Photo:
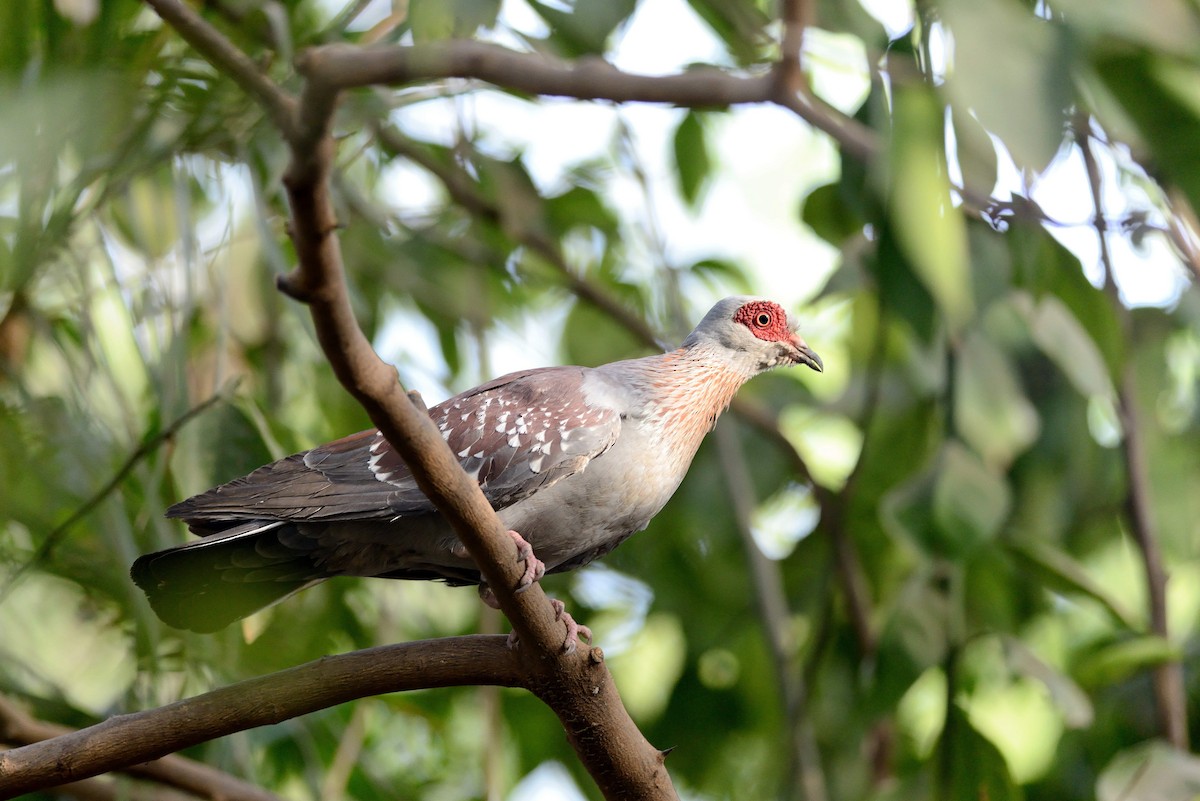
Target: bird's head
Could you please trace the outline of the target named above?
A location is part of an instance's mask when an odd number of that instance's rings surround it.
[[[766,299],[746,296],[735,296],[722,299],[709,311],[683,343],[685,348],[706,345],[727,349],[736,360],[748,362],[750,369],[759,372],[778,366],[792,364],[804,364],[818,372],[824,371],[822,360],[807,344],[797,331],[797,320],[777,303]]]

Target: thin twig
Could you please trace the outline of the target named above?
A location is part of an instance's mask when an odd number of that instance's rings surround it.
[[[808,0],[781,0],[781,18],[782,30],[779,60],[776,66],[776,75],[780,85],[780,91],[792,94],[796,94],[807,89],[802,62],[802,53],[805,30],[809,24],[810,7]]]
[[[570,268],[556,242],[528,225],[515,223],[507,224],[504,208],[501,204],[485,196],[474,179],[464,170],[456,165],[433,158],[428,152],[390,128],[379,126],[374,133],[385,150],[408,159],[432,174],[441,182],[452,200],[477,217],[497,224],[518,242],[540,257],[559,273],[569,290],[579,298],[607,315],[644,343],[655,348],[662,348],[662,342],[643,318],[635,314],[600,287],[590,282]]]
[[[751,529],[751,520],[755,503],[754,488],[741,447],[729,425],[719,425],[714,434],[735,515],[736,522],[746,555],[755,597],[764,626],[785,711],[786,730],[790,743],[788,769],[785,773],[785,798],[825,801],[828,796],[818,748],[807,706],[807,689],[794,657],[794,647],[788,642],[789,614],[780,566],[766,557],[755,541]]]
[[[245,91],[260,103],[278,127],[288,132],[292,129],[295,100],[259,69],[257,64],[189,7],[179,0],[145,0],[175,31],[223,73],[231,78]]]
[[[1117,410],[1123,431],[1122,448],[1127,484],[1126,511],[1132,535],[1140,551],[1146,580],[1150,622],[1153,632],[1164,639],[1169,638],[1166,592],[1167,575],[1158,541],[1152,506],[1148,464],[1137,406],[1137,382],[1133,358],[1127,358],[1122,365],[1117,383]],[[1101,175],[1091,145],[1091,121],[1081,113],[1075,123],[1076,141],[1081,150],[1087,171],[1095,213],[1095,224],[1105,276],[1105,289],[1124,331],[1126,341],[1132,348],[1132,317],[1120,298],[1107,239],[1107,231],[1103,209]],[[1153,672],[1153,687],[1163,736],[1174,746],[1184,751],[1188,750],[1187,711],[1182,665],[1177,661],[1160,664]]]
[[[132,470],[144,459],[156,451],[160,446],[174,437],[186,424],[218,403],[227,400],[236,386],[236,382],[232,382],[224,388],[182,414],[165,427],[152,435],[148,433],[107,482],[98,489],[60,524],[50,531],[31,557],[12,572],[0,590],[0,602],[7,598],[19,580],[30,570],[44,563],[74,525],[91,513],[106,498],[119,487]]]

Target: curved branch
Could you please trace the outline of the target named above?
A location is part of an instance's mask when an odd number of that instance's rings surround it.
[[[150,762],[129,767],[122,771],[133,777],[152,781],[162,786],[173,787],[198,797],[219,798],[229,801],[279,801],[278,796],[221,771],[187,758],[173,755]],[[0,697],[0,742],[15,746],[27,745],[70,734],[74,731],[69,727],[36,719],[8,699]],[[91,785],[87,796],[117,798],[118,794],[112,786]],[[58,792],[71,792],[63,787],[58,787]],[[139,797],[149,797],[145,792]]]
[[[739,77],[714,68],[700,68],[681,74],[656,76],[626,73],[597,57],[565,62],[534,53],[522,53],[494,44],[472,40],[451,40],[410,46],[388,45],[365,48],[339,43],[312,48],[301,55],[298,66],[308,76],[342,89],[376,85],[404,84],[418,80],[453,78],[479,79],[506,89],[537,95],[623,102],[668,103],[681,106],[710,108],[747,103],[771,102],[772,82],[769,76]]]
[[[869,161],[879,152],[879,143],[870,129],[828,105],[791,79],[781,80],[779,70],[760,76],[742,76],[707,67],[670,75],[644,75],[625,72],[596,57],[568,63],[533,53],[522,53],[490,43],[468,40],[455,40],[411,46],[389,45],[365,49],[345,44],[332,44],[310,49],[299,57],[297,67],[316,84],[343,89],[380,84],[401,84],[426,79],[465,78],[482,80],[504,89],[537,95],[620,102],[664,103],[682,107],[714,108],[753,103],[774,103],[789,110],[835,139],[853,157]]]
[[[0,800],[153,760],[185,748],[246,729],[272,724],[362,697],[413,689],[486,684],[515,687],[524,685],[529,676],[502,635],[476,635],[388,645],[320,659],[276,673],[251,679],[155,709],[113,717],[97,725],[0,753]]]

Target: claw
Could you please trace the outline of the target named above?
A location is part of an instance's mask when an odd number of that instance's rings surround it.
[[[541,580],[545,573],[545,564],[535,556],[532,546],[516,530],[508,530],[508,534],[513,540],[518,550],[518,559],[524,562],[525,569],[518,583],[515,591],[521,593],[534,583]]]
[[[589,627],[575,623],[574,619],[565,609],[565,605],[560,599],[549,599],[557,619],[563,621],[567,628],[567,633],[562,648],[563,653],[572,653],[577,650],[580,638],[585,639],[590,645],[593,636]]]
[[[564,603],[557,599],[550,599],[551,606],[554,611],[556,619],[566,624],[567,632],[562,648],[564,654],[574,653],[577,649],[581,638],[591,643],[593,636],[589,627],[576,623],[573,618],[565,609]],[[510,650],[519,647],[519,638],[515,631],[511,631],[507,639],[507,646]]]

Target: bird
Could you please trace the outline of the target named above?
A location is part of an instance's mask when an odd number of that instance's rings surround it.
[[[592,367],[556,366],[512,372],[450,398],[427,410],[464,470],[475,479],[513,538],[525,567],[518,590],[549,573],[573,570],[603,556],[647,525],[679,487],[702,441],[745,381],[778,366],[803,365],[822,373],[823,362],[797,331],[797,320],[778,303],[761,297],[733,296],[717,302],[676,350]],[[367,430],[287,457],[169,507],[165,516],[182,520],[199,539],[137,558],[130,574],[162,621],[175,628],[211,633],[317,582],[340,575],[442,581],[451,585],[482,585],[482,575],[448,524],[418,488],[406,464],[378,430]],[[576,632],[567,615],[568,644]]]

